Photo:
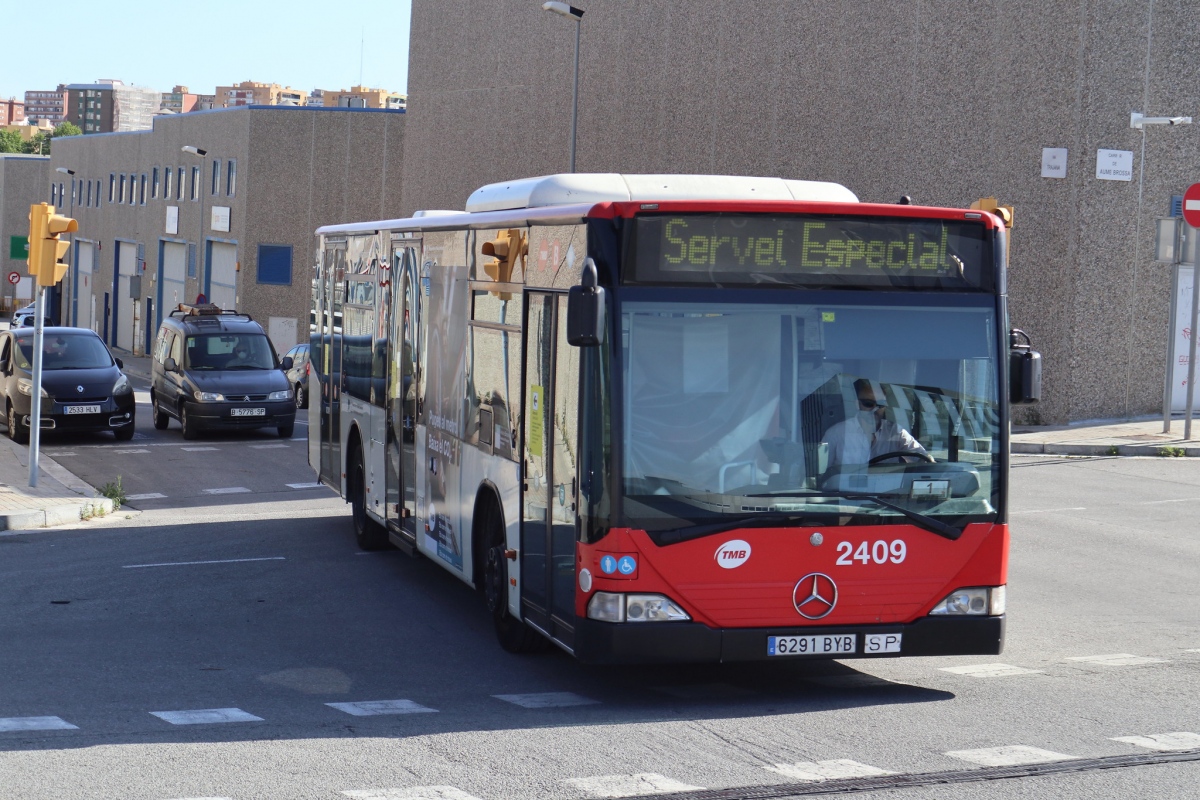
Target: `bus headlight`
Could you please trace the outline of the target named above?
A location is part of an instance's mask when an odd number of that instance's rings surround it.
[[[609,622],[656,622],[687,621],[691,618],[678,604],[663,595],[655,594],[626,594],[606,592],[596,592],[588,603],[587,618]]]
[[[200,402],[223,402],[225,399],[223,394],[214,392],[204,392],[198,390],[194,392],[195,399]]]
[[[997,616],[1005,614],[1006,604],[1006,586],[997,587],[971,587],[956,590],[939,602],[928,614],[932,615],[986,615]]]

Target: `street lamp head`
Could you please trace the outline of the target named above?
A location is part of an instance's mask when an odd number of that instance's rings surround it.
[[[56,168],[56,172],[69,175],[74,175],[76,171],[63,167]]]
[[[186,145],[181,148],[183,152],[192,154],[200,157],[204,157],[207,155],[207,151],[190,145]]]
[[[582,17],[585,13],[583,9],[580,9],[558,0],[549,0],[541,5],[543,9],[560,15],[577,22],[581,21]]]

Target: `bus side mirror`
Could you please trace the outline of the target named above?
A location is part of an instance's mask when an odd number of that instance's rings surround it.
[[[1013,329],[1010,333],[1010,404],[1030,404],[1040,401],[1042,369],[1041,354],[1031,349],[1031,341],[1026,334],[1018,329]],[[1019,342],[1019,337],[1024,337],[1024,343]]]
[[[596,265],[589,257],[584,264],[581,285],[569,288],[567,314],[567,340],[570,345],[578,347],[591,347],[600,345],[603,339],[604,326],[605,290],[598,286],[598,277]]]

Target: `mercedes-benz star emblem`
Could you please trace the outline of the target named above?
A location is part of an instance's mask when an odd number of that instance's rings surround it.
[[[820,573],[810,573],[799,580],[793,591],[793,603],[798,613],[807,619],[814,620],[820,619],[830,614],[836,605],[837,599],[837,588],[835,582],[827,575]]]

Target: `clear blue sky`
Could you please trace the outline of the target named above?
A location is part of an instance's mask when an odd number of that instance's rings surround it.
[[[356,0],[269,2],[258,0],[208,0],[191,4],[146,0],[111,2],[64,0],[50,4],[10,0],[1,16],[9,44],[0,55],[0,99],[21,98],[26,90],[54,89],[60,83],[83,83],[112,78],[166,92],[179,83],[196,93],[213,93],[214,87],[249,80],[286,85],[299,89],[347,89],[359,83],[361,53],[361,80],[367,86],[406,93],[411,0]],[[50,30],[62,31],[52,52],[43,51],[30,43]]]

